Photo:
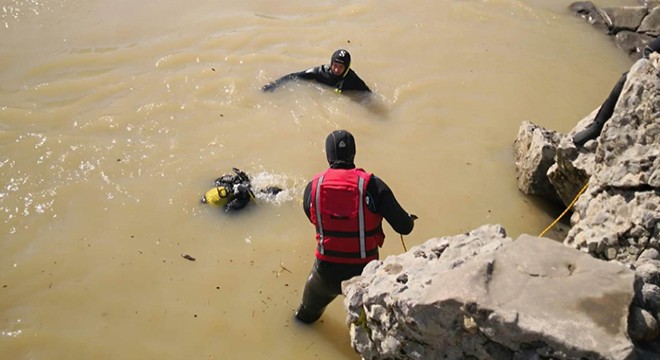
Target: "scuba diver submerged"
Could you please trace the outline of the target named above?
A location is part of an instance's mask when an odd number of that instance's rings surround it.
[[[226,174],[218,178],[213,181],[213,188],[207,191],[201,198],[202,203],[223,207],[227,210],[238,210],[243,208],[249,204],[251,200],[256,199],[249,176],[243,171],[236,168],[232,168],[235,174]],[[271,186],[260,190],[261,193],[272,195],[279,193],[282,189],[275,186]]]
[[[361,78],[350,68],[351,62],[351,55],[347,50],[339,49],[332,54],[330,64],[315,67],[299,72],[291,73],[280,78],[263,86],[262,91],[267,92],[274,91],[277,87],[290,80],[294,79],[315,80],[315,81],[334,88],[336,92],[340,93],[343,91],[353,91],[372,92]]]

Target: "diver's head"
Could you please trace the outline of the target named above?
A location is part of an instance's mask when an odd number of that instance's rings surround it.
[[[338,77],[344,77],[348,72],[350,67],[351,61],[351,56],[348,51],[343,49],[339,49],[334,52],[331,57],[331,63],[330,61],[331,70],[334,75]]]
[[[354,138],[352,134],[345,130],[335,130],[327,136],[325,145],[326,147],[326,156],[329,164],[331,165],[337,163],[353,164],[356,151],[356,147]]]

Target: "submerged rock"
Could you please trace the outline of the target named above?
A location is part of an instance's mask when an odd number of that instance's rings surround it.
[[[656,37],[660,35],[660,1],[656,0],[640,0],[640,6],[599,7],[590,1],[581,1],[575,2],[569,5],[569,9],[574,15],[584,19],[595,28],[609,35],[613,36],[616,45],[634,59],[639,59],[642,55],[642,49]]]

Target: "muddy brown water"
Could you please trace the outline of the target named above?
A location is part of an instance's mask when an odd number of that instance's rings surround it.
[[[603,101],[615,81],[632,63],[608,38],[568,12],[568,0],[454,0],[406,2],[388,0],[302,2],[161,0],[157,2],[66,0],[44,2],[7,0],[0,15],[0,183],[0,354],[7,359],[359,359],[350,346],[341,299],[334,302],[318,324],[303,327],[291,320],[313,258],[313,228],[301,210],[302,189],[313,174],[326,168],[323,141],[330,130],[348,128],[357,137],[357,164],[385,179],[405,209],[420,216],[413,234],[404,238],[409,249],[429,238],[459,234],[486,223],[501,223],[511,236],[539,233],[557,214],[517,191],[511,147],[521,121],[527,120],[565,133]],[[353,68],[376,93],[367,104],[311,84],[293,83],[266,95],[258,87],[284,74],[325,63],[336,48],[347,48],[353,55]],[[233,217],[198,203],[213,178],[238,167],[252,175],[257,186],[278,185],[286,189],[274,201],[259,200],[256,206]],[[385,224],[387,238],[382,257],[402,252],[399,236]],[[608,4],[636,4],[631,0]]]

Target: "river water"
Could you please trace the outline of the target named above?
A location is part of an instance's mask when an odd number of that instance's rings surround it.
[[[351,349],[341,300],[334,301],[318,324],[303,327],[291,318],[313,260],[314,230],[301,210],[301,192],[312,175],[326,167],[323,145],[326,134],[343,127],[357,137],[356,163],[387,181],[404,208],[420,217],[413,233],[403,238],[408,248],[434,237],[454,235],[487,223],[501,223],[514,238],[523,233],[539,234],[558,212],[517,191],[511,145],[524,119],[565,133],[601,103],[616,80],[632,63],[608,38],[568,12],[566,0],[422,0],[414,2],[387,0],[341,1],[181,1],[3,0],[0,25],[0,324],[0,358],[14,359],[360,359]],[[354,69],[375,92],[368,103],[310,84],[293,82],[272,93],[260,93],[260,86],[284,74],[325,63],[337,47],[351,51]],[[258,199],[256,205],[234,216],[198,203],[213,179],[236,166],[252,175],[256,186],[278,185],[286,189],[274,199]],[[400,238],[385,224],[387,238],[382,257],[403,252]],[[602,1],[598,5],[635,5],[636,1]]]

